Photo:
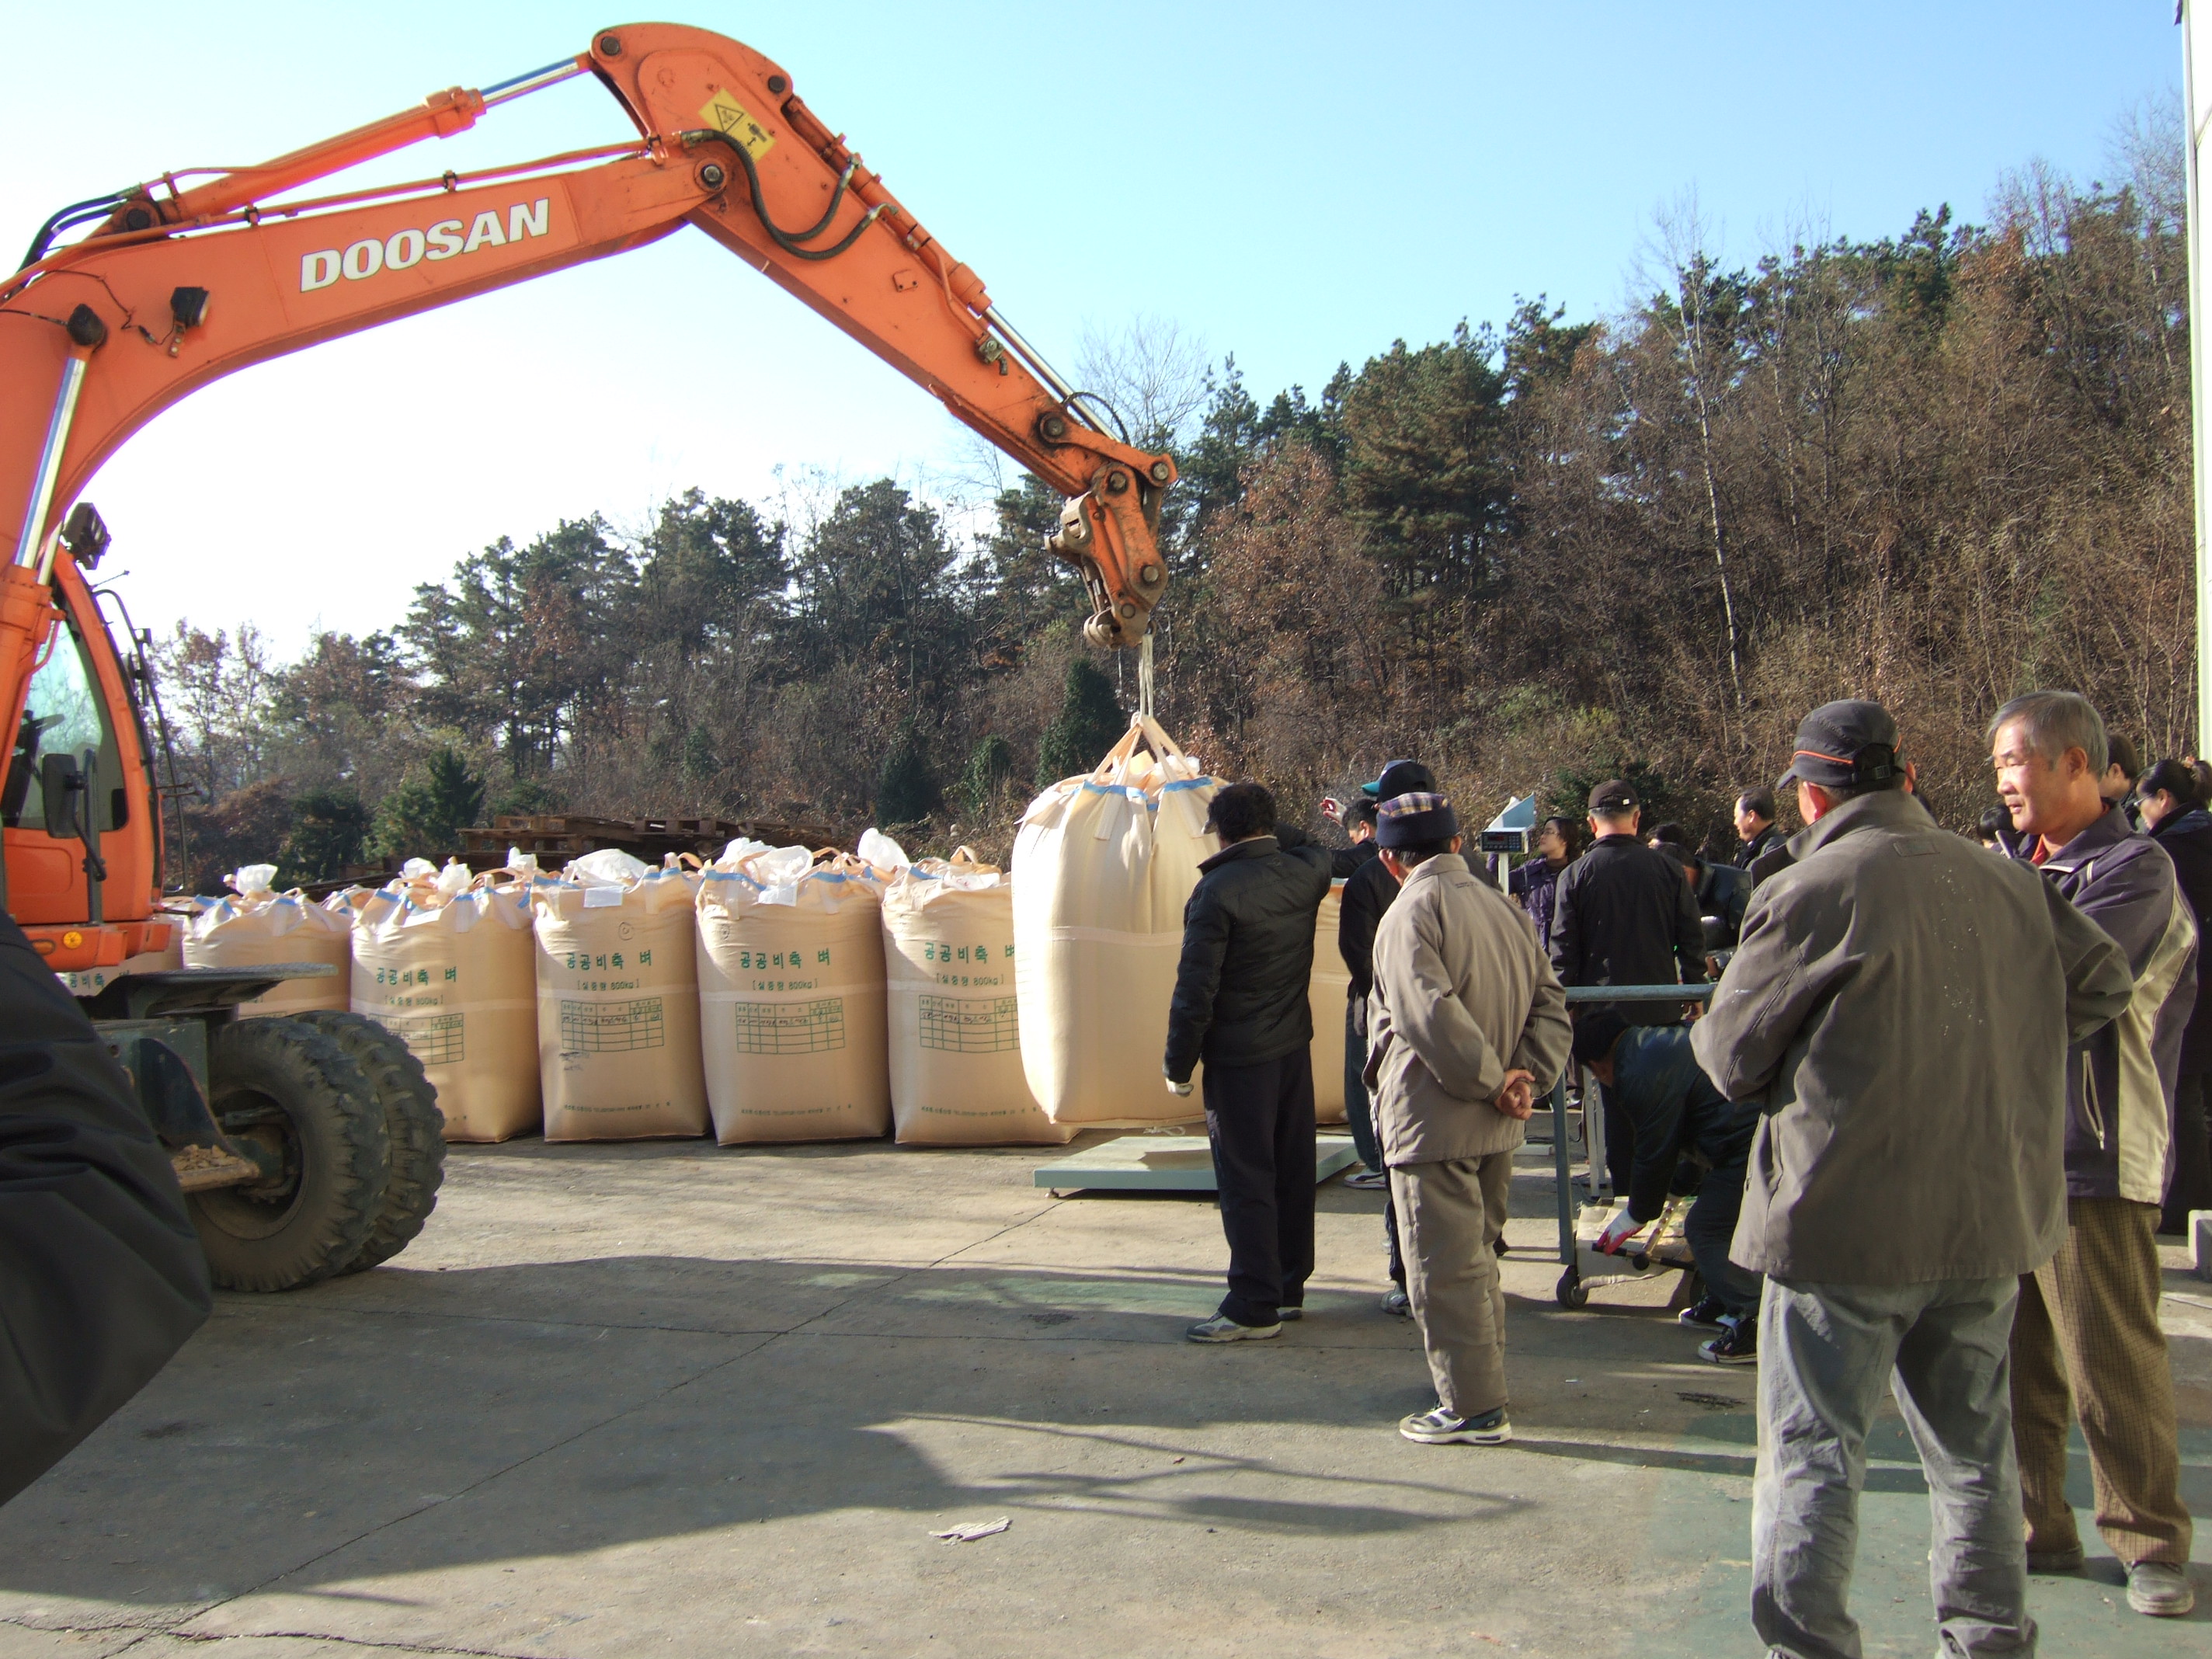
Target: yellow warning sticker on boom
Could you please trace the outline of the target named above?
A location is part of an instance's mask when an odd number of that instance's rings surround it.
[[[765,154],[776,140],[726,93],[716,92],[700,110],[703,121],[737,141],[756,161]]]

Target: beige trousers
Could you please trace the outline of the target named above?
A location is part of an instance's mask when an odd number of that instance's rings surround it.
[[[1439,1403],[1461,1418],[1475,1418],[1509,1403],[1504,1364],[1505,1302],[1493,1248],[1506,1220],[1513,1158],[1510,1151],[1481,1158],[1392,1166],[1389,1174],[1411,1311],[1419,1328]]]
[[[2051,1263],[2022,1279],[2011,1342],[2011,1394],[2029,1550],[2057,1553],[2079,1546],[2078,1529],[2064,1494],[2069,1419],[2078,1412],[2090,1458],[2098,1527],[2108,1547],[2122,1562],[2187,1563],[2191,1550],[2192,1521],[2179,1496],[2177,1418],[2166,1345],[2157,1316],[2161,1282],[2154,1236],[2160,1213],[2157,1206],[2118,1199],[2072,1199],[2065,1241]]]

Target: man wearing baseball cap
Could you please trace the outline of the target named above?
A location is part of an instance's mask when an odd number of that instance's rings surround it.
[[[2009,1345],[2021,1275],[2047,1261],[2065,1235],[2063,1147],[2069,1044],[2127,1008],[2132,985],[2126,958],[2112,940],[2031,871],[1940,828],[1908,789],[1893,721],[1877,703],[1826,703],[1804,718],[1782,787],[1794,786],[1805,828],[1787,843],[1790,861],[1753,891],[1739,945],[1691,1039],[1698,1065],[1729,1099],[1759,1107],[1731,1261],[1766,1276],[1759,1313],[1758,1459],[1753,1508],[1753,1624],[1770,1650],[1799,1655],[1858,1653],[1860,1632],[1847,1607],[1868,1438],[1886,1380],[1919,1450],[1935,1518],[1930,1572],[1944,1653],[2032,1653],[2037,1631],[2025,1607],[2027,1566],[2013,1433]]]
[[[1563,993],[1521,909],[1468,869],[1456,811],[1443,795],[1415,791],[1385,801],[1378,813],[1379,860],[1403,889],[1376,934],[1368,1079],[1375,1091],[1376,1127],[1390,1177],[1413,1316],[1419,1322],[1438,1404],[1400,1423],[1403,1437],[1424,1443],[1499,1443],[1511,1438],[1504,1361],[1504,1302],[1494,1251],[1506,1218],[1513,1152],[1522,1143],[1534,1093],[1550,1089],[1566,1057],[1571,1035]]]

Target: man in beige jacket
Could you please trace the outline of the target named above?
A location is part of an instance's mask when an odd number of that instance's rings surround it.
[[[1404,794],[1379,807],[1376,840],[1382,860],[1402,890],[1382,918],[1375,939],[1367,1079],[1374,1092],[1376,1131],[1389,1176],[1411,1301],[1438,1396],[1436,1407],[1401,1421],[1401,1434],[1423,1443],[1500,1443],[1511,1438],[1504,1358],[1504,1304],[1494,1250],[1506,1217],[1514,1150],[1522,1144],[1534,1092],[1549,1090],[1568,1054],[1571,1036],[1562,989],[1525,914],[1467,867],[1456,812],[1441,794]]]

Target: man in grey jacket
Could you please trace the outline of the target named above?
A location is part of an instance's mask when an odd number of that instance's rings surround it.
[[[1367,1079],[1375,1093],[1376,1130],[1391,1182],[1412,1313],[1419,1327],[1439,1403],[1431,1411],[1404,1419],[1400,1432],[1416,1442],[1498,1444],[1511,1438],[1504,1357],[1504,1305],[1494,1249],[1505,1222],[1514,1152],[1522,1142],[1534,1092],[1552,1087],[1571,1042],[1563,991],[1522,909],[1468,870],[1456,812],[1443,795],[1415,792],[1383,803],[1378,811],[1378,855],[1402,889],[1376,933]]]
[[[2012,1395],[2032,1571],[2080,1571],[2086,1559],[2065,1488],[2069,1419],[2078,1412],[2088,1449],[2099,1529],[2127,1571],[2130,1606],[2154,1617],[2186,1614],[2195,1601],[2186,1574],[2193,1527],[2180,1495],[2176,1411],[2166,1340],[2158,1316],[2161,1275],[2154,1237],[2170,1161],[2170,1119],[2182,1036],[2196,1002],[2197,946],[2192,915],[2166,850],[2134,830],[2100,790],[2106,766],[2106,734],[2095,708],[2074,692],[2039,691],[2012,700],[1997,712],[1990,732],[1999,788],[2028,861],[2124,950],[2134,987],[2129,1008],[2069,1055],[2064,1144],[2066,1228],[2057,1252],[2022,1280],[2012,1342]]]
[[[1919,1452],[1935,1519],[1930,1577],[1945,1654],[2032,1654],[2034,1645],[2011,1425],[2008,1346],[2020,1277],[2047,1261],[2064,1236],[2063,1152],[2067,1045],[2124,1011],[2131,988],[2124,956],[2102,931],[2025,869],[1940,829],[1904,785],[1894,724],[1877,703],[1846,701],[1818,708],[1800,725],[1790,771],[1806,828],[1788,842],[1790,863],[1755,890],[1735,954],[1692,1037],[1698,1061],[1725,1096],[1761,1106],[1731,1260],[1766,1277],[1759,1312],[1759,1453],[1754,1486],[1753,1624],[1770,1650],[1800,1659],[1856,1659],[1859,1629],[1846,1608],[1868,1434],[1887,1378]]]

